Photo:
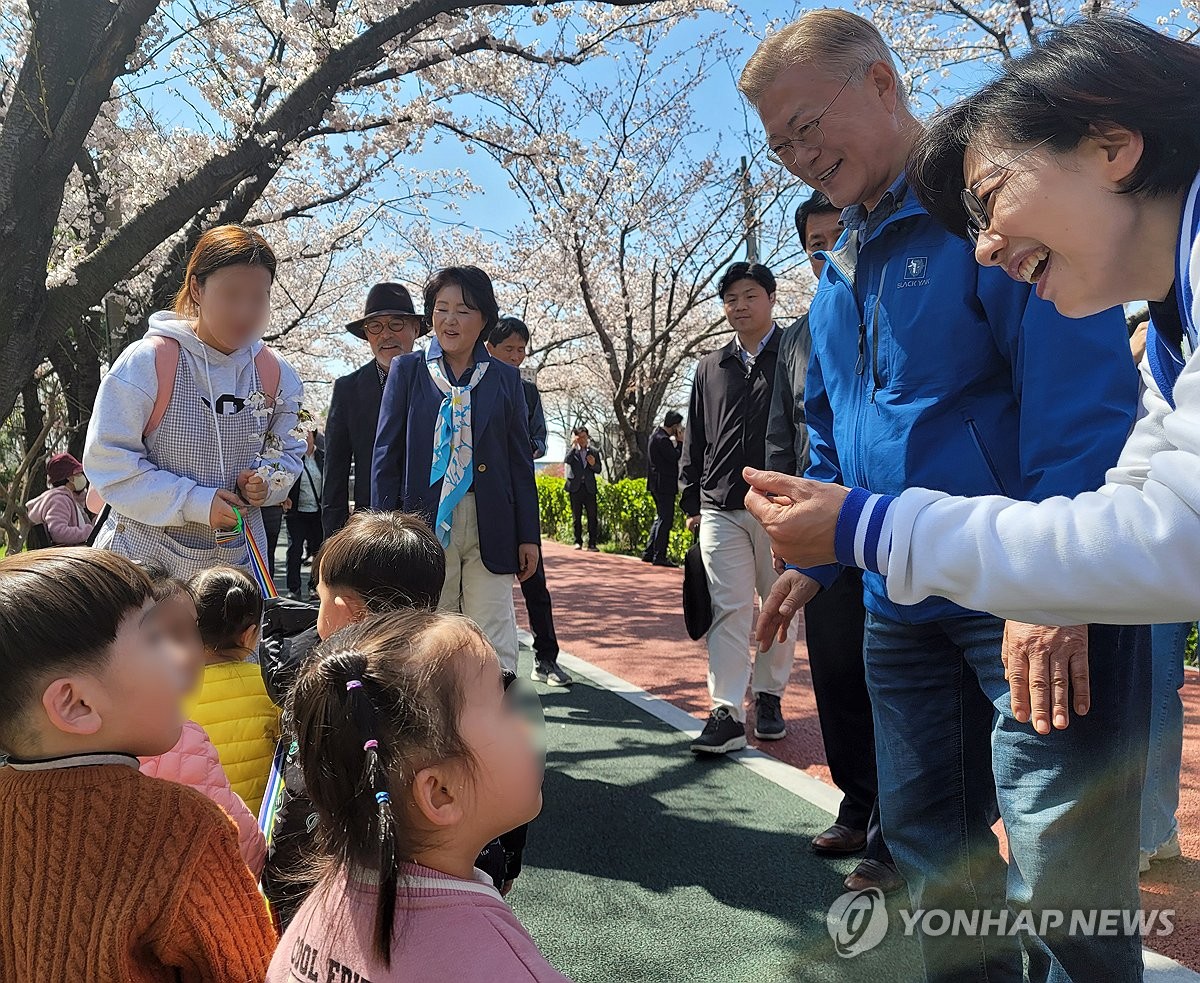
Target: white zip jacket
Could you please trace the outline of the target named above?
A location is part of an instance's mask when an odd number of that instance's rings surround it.
[[[963,498],[923,489],[910,489],[893,499],[854,490],[839,520],[839,560],[886,574],[888,598],[899,604],[914,604],[929,596],[944,596],[965,607],[1028,623],[1069,625],[1089,623],[1132,624],[1185,622],[1200,618],[1200,359],[1190,354],[1173,386],[1173,409],[1145,359],[1140,369],[1146,386],[1139,417],[1118,461],[1100,490],[1033,504],[997,497]],[[1195,352],[1200,321],[1200,174],[1187,196],[1178,249],[1177,289],[1186,341]]]

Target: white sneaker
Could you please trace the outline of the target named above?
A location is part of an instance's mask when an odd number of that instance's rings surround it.
[[[1151,868],[1151,863],[1176,859],[1182,855],[1177,832],[1176,830],[1166,841],[1153,851],[1140,850],[1139,867],[1139,873],[1147,873]]]

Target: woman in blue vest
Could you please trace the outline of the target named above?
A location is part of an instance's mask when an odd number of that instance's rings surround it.
[[[490,356],[483,342],[498,321],[498,307],[490,277],[476,266],[441,269],[425,286],[425,310],[436,336],[426,349],[394,358],[383,393],[372,471],[372,508],[420,513],[434,530],[448,554],[441,607],[462,612],[480,625],[506,668],[515,671],[519,654],[511,586],[514,573],[523,581],[537,570],[540,546],[539,514],[525,400],[518,370]]]

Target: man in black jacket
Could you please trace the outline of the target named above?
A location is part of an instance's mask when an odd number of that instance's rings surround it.
[[[350,333],[369,342],[373,358],[369,363],[335,381],[327,423],[322,512],[325,536],[330,536],[344,525],[349,517],[351,497],[356,508],[369,508],[371,500],[371,475],[373,452],[383,388],[391,362],[396,356],[411,352],[417,336],[423,332],[421,317],[416,314],[409,291],[399,283],[381,283],[372,287],[368,294],[363,317],[346,325]],[[351,470],[354,475],[353,496],[350,487]]]
[[[879,820],[873,713],[866,680],[863,652],[865,617],[861,571],[847,566],[832,583],[805,606],[804,625],[813,690],[828,764],[833,782],[844,794],[835,822],[812,840],[812,851],[825,855],[847,855],[864,851],[864,859],[844,881],[848,890],[880,889],[886,893],[904,886],[883,838]],[[812,344],[807,313],[783,332],[766,438],[766,465],[769,470],[802,476],[809,465],[808,435],[804,411],[806,375]],[[815,254],[833,248],[841,232],[840,211],[818,190],[798,207],[795,218],[798,233],[818,281],[825,261]]]
[[[586,509],[588,532],[588,551],[597,552],[598,516],[596,475],[600,473],[602,465],[600,453],[597,448],[590,446],[590,436],[586,427],[581,426],[573,429],[573,440],[564,460],[567,469],[566,488],[572,507],[574,527],[575,549],[583,549],[582,514]]]
[[[647,482],[647,490],[655,501],[657,515],[641,560],[660,566],[676,566],[668,558],[669,537],[674,521],[679,482],[679,462],[684,434],[681,414],[672,410],[666,414],[663,425],[655,429],[649,438],[648,451],[649,464]]]
[[[318,445],[316,434],[310,432],[307,436],[307,447],[302,463],[302,471],[294,484],[284,505],[284,515],[288,532],[288,547],[286,555],[286,583],[289,596],[297,600],[301,599],[301,568],[304,555],[315,558],[324,540],[323,526],[321,514],[324,452]],[[309,590],[313,585],[313,578],[309,577]]]
[[[572,677],[558,665],[559,647],[553,620],[551,596],[547,586],[543,556],[539,550],[538,566],[533,575],[520,582],[533,640],[535,663],[531,676],[532,680],[554,686],[569,686],[573,681]],[[528,354],[530,335],[528,326],[517,317],[502,317],[487,339],[487,348],[490,354],[520,370]],[[548,431],[539,391],[535,383],[523,378],[522,383],[526,402],[531,448],[535,461],[546,455]]]
[[[780,703],[793,667],[794,641],[790,638],[757,651],[751,668],[748,643],[754,615],[754,593],[765,599],[777,579],[768,537],[743,505],[748,488],[742,476],[743,469],[765,463],[765,437],[781,332],[773,321],[776,279],[766,266],[739,262],[727,269],[718,287],[728,321],[737,333],[726,346],[701,358],[695,373],[681,464],[684,484],[681,502],[690,529],[698,531],[713,610],[713,621],[707,635],[711,713],[701,735],[690,746],[697,753],[719,754],[746,747],[744,708],[746,688],[750,684],[756,698],[755,736],[762,740],[778,740],[787,735]]]

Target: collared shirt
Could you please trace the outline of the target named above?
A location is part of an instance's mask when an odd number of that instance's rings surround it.
[[[775,332],[777,325],[773,322],[772,327],[760,341],[757,346],[755,351],[751,353],[744,348],[742,344],[739,336],[735,334],[734,339],[736,352],[743,365],[749,369],[757,358],[767,346]]]
[[[841,212],[841,221],[845,229],[858,232],[861,240],[869,237],[900,208],[904,201],[907,191],[906,175],[902,172],[885,193],[873,210],[868,211],[864,204],[851,205]]]
[[[477,343],[473,352],[474,360],[464,371],[460,377],[456,377],[444,355],[440,345],[435,336],[426,351],[426,362],[440,360],[442,368],[448,382],[455,387],[461,387],[468,384],[480,360],[487,357],[482,340]]]

